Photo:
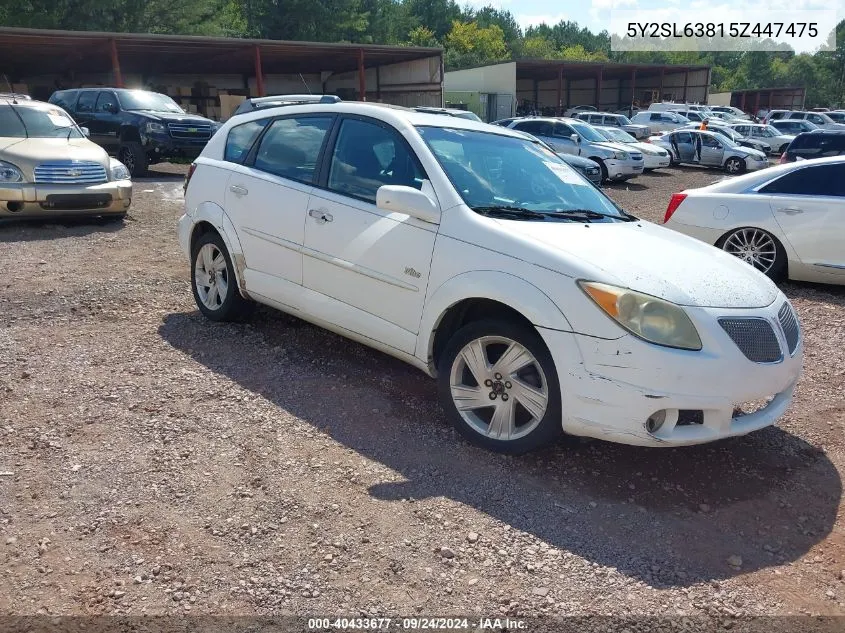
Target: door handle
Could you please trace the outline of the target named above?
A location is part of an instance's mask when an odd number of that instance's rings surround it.
[[[237,185],[230,185],[230,191],[238,196],[248,195],[248,190],[244,187]]]
[[[312,209],[308,212],[311,217],[316,219],[318,224],[322,224],[327,222],[331,222],[333,219],[332,215],[327,212],[323,210]]]
[[[792,207],[788,207],[782,208],[777,209],[778,212],[783,213],[789,215],[794,215],[798,214],[803,213],[803,210],[798,208]]]

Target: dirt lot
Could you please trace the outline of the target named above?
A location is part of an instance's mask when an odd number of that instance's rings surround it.
[[[518,458],[497,456],[463,444],[443,419],[431,379],[393,359],[274,311],[260,309],[248,325],[215,325],[199,317],[191,298],[187,263],[178,248],[174,224],[181,211],[181,177],[164,169],[154,177],[138,181],[130,218],[118,226],[95,223],[0,225],[0,614],[103,614],[120,613],[409,615],[702,614],[728,618],[744,614],[845,614],[845,547],[841,506],[845,451],[845,288],[785,284],[806,332],[806,369],[793,405],[779,426],[736,440],[687,449],[640,449],[590,442]],[[652,220],[661,218],[670,194],[720,177],[711,171],[672,169],[607,189],[628,210]]]

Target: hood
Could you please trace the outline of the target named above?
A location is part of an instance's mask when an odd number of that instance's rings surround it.
[[[214,123],[211,120],[196,114],[184,113],[185,114],[164,112],[133,111],[135,113],[156,121],[193,123],[206,125]]]
[[[631,147],[625,144],[609,141],[604,142],[598,142],[590,143],[594,146],[596,146],[613,151],[617,151],[629,153],[632,151]]]
[[[752,156],[761,159],[766,159],[766,154],[760,150],[751,147],[745,146],[739,146],[731,151],[739,155]]]
[[[651,155],[663,155],[667,153],[667,150],[655,144],[638,142],[639,143],[630,143],[629,145],[634,148],[640,151],[644,154]]]
[[[613,284],[656,296],[680,305],[697,307],[752,308],[768,306],[778,297],[778,288],[771,280],[748,264],[703,242],[649,222],[632,222],[587,225],[564,222],[499,221],[507,224],[508,231],[533,243],[534,248],[520,249],[519,257],[547,267],[560,268],[560,257],[567,257],[567,267],[592,280]]]
[[[26,139],[14,138],[0,138],[0,160],[4,160],[16,165],[26,173],[28,178],[32,176],[32,172],[37,165],[43,162],[68,160],[89,161],[99,163],[108,171],[109,167],[109,158],[106,151],[86,138],[73,139],[51,138],[30,138]]]
[[[626,124],[622,127],[634,128],[646,130],[650,129],[649,126],[638,123],[633,122],[630,124]]]
[[[573,166],[582,168],[593,167],[597,167],[598,165],[595,161],[579,156],[563,153],[556,154],[565,162]]]

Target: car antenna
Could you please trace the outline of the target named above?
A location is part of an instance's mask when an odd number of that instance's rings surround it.
[[[300,78],[308,91],[309,95],[313,95],[306,81],[305,81],[303,76],[302,73],[299,73]]]
[[[12,103],[16,105],[18,104],[14,91],[11,84],[10,83],[6,74],[4,72],[3,77],[3,78],[7,86],[8,86],[9,92],[12,96]]]

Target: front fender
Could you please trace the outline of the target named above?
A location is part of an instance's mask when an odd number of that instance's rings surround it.
[[[556,330],[572,331],[571,325],[557,305],[539,288],[519,277],[508,273],[493,271],[473,271],[460,274],[449,279],[432,292],[427,299],[421,320],[415,355],[432,369],[431,364],[435,333],[443,317],[450,308],[463,300],[477,298],[497,301],[510,307],[519,312],[536,326]]]

